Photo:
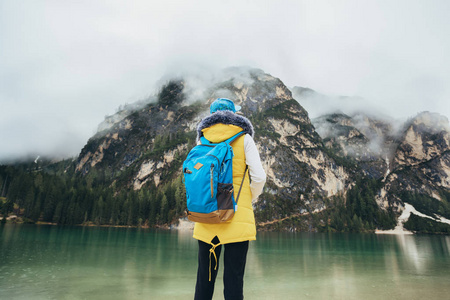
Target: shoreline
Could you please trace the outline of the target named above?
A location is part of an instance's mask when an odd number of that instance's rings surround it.
[[[194,229],[195,222],[190,221],[186,218],[180,218],[177,223],[160,225],[150,226],[148,224],[138,225],[119,225],[99,224],[95,224],[92,222],[88,222],[80,224],[74,224],[69,226],[87,227],[122,228],[154,229],[165,230],[174,230],[183,232],[186,231],[193,231]],[[408,221],[411,213],[416,215],[434,220],[443,223],[450,224],[450,220],[444,218],[440,216],[436,216],[437,220],[436,219],[421,213],[416,210],[412,205],[405,203],[404,209],[401,215],[399,216],[397,225],[394,229],[386,230],[375,229],[375,230],[370,232],[378,235],[413,235],[417,233],[415,232],[404,229],[404,223]],[[2,224],[24,224],[41,225],[62,226],[66,226],[57,223],[40,221],[34,222],[27,222],[16,215],[12,215],[7,218],[8,222]],[[267,230],[257,230],[259,233]],[[264,222],[262,227],[264,229]],[[1,216],[0,220],[3,219]]]
[[[179,220],[178,225],[166,225],[162,226],[160,225],[152,227],[147,225],[142,226],[122,225],[110,225],[102,224],[104,225],[90,224],[85,224],[63,225],[59,224],[50,222],[45,222],[39,221],[35,223],[17,222],[9,222],[5,224],[15,224],[22,225],[22,224],[35,225],[63,226],[89,227],[115,228],[126,228],[149,229],[171,230],[182,231],[193,231],[195,223],[187,220]],[[396,227],[395,229],[387,230],[379,230],[377,229],[371,233],[378,234],[396,234],[400,235],[405,234],[410,235],[415,233],[402,229],[400,230]],[[257,232],[265,232],[265,230],[257,230]]]

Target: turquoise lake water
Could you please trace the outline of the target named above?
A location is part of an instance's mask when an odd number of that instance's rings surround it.
[[[67,227],[36,225],[8,225],[0,226],[0,299],[193,299],[197,262],[197,242],[191,236],[191,232],[126,228],[82,227]],[[357,234],[258,233],[258,240],[250,243],[245,279],[245,299],[450,299],[450,237],[421,235],[405,236]],[[214,299],[222,299],[222,275],[219,270]]]

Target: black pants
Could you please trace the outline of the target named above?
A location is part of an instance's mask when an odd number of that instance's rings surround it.
[[[243,242],[224,244],[224,271],[223,275],[224,289],[224,298],[227,300],[239,300],[244,298],[243,293],[243,280],[249,241]],[[195,292],[195,300],[209,300],[213,297],[215,280],[219,269],[218,264],[222,246],[217,246],[215,249],[215,253],[217,257],[217,269],[216,266],[216,260],[212,253],[210,261],[210,254],[211,244],[210,244],[199,241],[198,265],[197,280]],[[216,236],[212,242],[216,245],[219,241]]]

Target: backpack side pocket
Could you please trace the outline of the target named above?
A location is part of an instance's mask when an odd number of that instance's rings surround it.
[[[233,198],[234,188],[232,183],[218,183],[217,194],[217,203],[220,217],[221,221],[226,221],[231,219],[234,215],[234,203]]]

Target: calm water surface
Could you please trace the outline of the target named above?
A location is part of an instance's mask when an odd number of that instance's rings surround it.
[[[196,276],[197,242],[191,238],[191,232],[164,231],[120,228],[66,227],[26,225],[5,225],[0,228],[0,299],[192,299]],[[450,236],[396,236],[365,234],[319,234],[259,233],[257,241],[250,243],[245,280],[245,295],[247,299],[450,299]],[[219,272],[214,299],[222,299],[222,272]]]

